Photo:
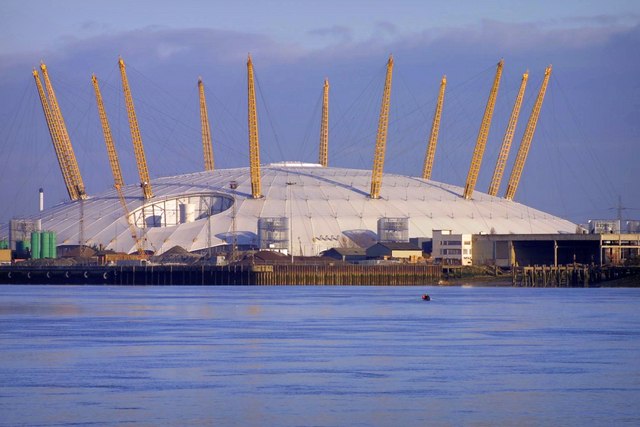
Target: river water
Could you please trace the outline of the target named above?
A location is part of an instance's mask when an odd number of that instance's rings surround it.
[[[82,286],[0,286],[0,426],[118,425],[317,426],[494,426],[529,426],[640,425],[640,289],[546,289],[495,287],[116,287]],[[429,303],[420,299],[425,291],[433,297]]]

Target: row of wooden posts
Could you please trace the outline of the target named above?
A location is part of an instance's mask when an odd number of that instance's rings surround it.
[[[442,276],[442,266],[430,265],[387,265],[383,266],[351,265],[330,266],[324,265],[301,265],[292,264],[288,265],[276,265],[254,266],[256,285],[277,285],[281,284],[300,285],[363,285],[382,286],[423,285],[436,284]]]
[[[516,267],[512,267],[512,283],[515,286],[530,287],[568,287],[581,286],[588,287],[591,281],[592,274],[590,266],[538,266]]]
[[[514,286],[533,287],[574,287],[578,286],[589,287],[610,280],[628,276],[638,274],[638,267],[629,267],[607,266],[571,264],[560,266],[538,266],[512,267],[512,283]]]

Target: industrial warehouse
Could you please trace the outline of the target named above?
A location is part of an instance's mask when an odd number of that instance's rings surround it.
[[[513,201],[542,106],[551,68],[547,68],[523,136],[504,196],[498,196],[529,75],[524,74],[504,137],[490,187],[485,194],[475,188],[486,144],[504,61],[499,61],[464,188],[431,180],[447,78],[442,79],[421,177],[383,173],[393,66],[393,57],[388,60],[372,170],[330,167],[328,160],[329,126],[329,82],[325,79],[318,163],[291,161],[261,164],[252,57],[247,58],[248,104],[249,168],[215,169],[203,82],[198,81],[205,171],[150,179],[124,62],[121,58],[119,64],[140,183],[124,184],[96,76],[92,80],[115,188],[97,195],[87,194],[46,66],[40,64],[44,85],[36,69],[33,74],[60,167],[70,200],[26,218],[17,219],[0,227],[0,236],[7,236],[4,245],[18,258],[57,258],[57,248],[81,247],[128,255],[127,260],[147,261],[150,256],[160,256],[177,247],[224,265],[238,260],[243,252],[272,251],[291,258],[316,257],[339,248],[368,249],[362,262],[379,260],[450,265],[489,265],[508,268],[521,265],[602,264],[637,258],[640,245],[638,230],[630,229],[631,234],[620,234],[620,221],[616,233],[602,234],[598,229],[582,230],[577,224]],[[413,243],[411,257],[370,253],[376,244]]]

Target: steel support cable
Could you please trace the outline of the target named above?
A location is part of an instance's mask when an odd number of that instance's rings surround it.
[[[287,160],[284,155],[284,151],[282,150],[282,146],[275,126],[273,118],[268,105],[262,91],[261,85],[254,67],[254,74],[255,86],[257,87],[259,95],[266,113],[267,117],[276,145],[281,160]],[[271,163],[274,161],[273,157],[267,152],[264,152],[265,155]]]
[[[138,117],[144,118],[148,121],[155,124],[155,126],[149,126],[146,131],[155,142],[163,148],[174,152],[182,157],[189,159],[191,163],[195,163],[201,158],[195,152],[188,141],[190,138],[174,138],[179,126],[180,126],[196,135],[200,135],[200,131],[192,124],[190,124],[163,110],[145,99],[136,97],[134,100],[138,108],[136,112]],[[153,90],[153,93],[160,93],[165,99],[159,98],[160,104],[175,106],[177,97],[171,94],[153,80],[135,68],[127,64],[127,71],[132,70],[134,75],[138,75],[142,81],[148,83]],[[182,103],[181,111],[186,111],[190,100],[185,98]],[[161,129],[167,129],[169,132],[157,131]],[[145,110],[150,112],[154,114],[146,114]],[[151,157],[157,159],[157,155]]]
[[[332,140],[337,142],[333,144],[333,158],[342,158],[346,153],[354,148],[354,139],[350,137],[352,133],[359,131],[359,141],[368,141],[371,135],[375,135],[375,129],[366,134],[362,131],[364,124],[360,123],[360,129],[355,129],[346,126],[354,124],[355,120],[350,120],[351,113],[358,114],[358,117],[367,116],[372,111],[375,104],[373,97],[373,86],[378,80],[379,73],[375,72],[365,86],[350,104],[345,111],[333,115],[334,119],[331,122],[329,130],[333,136]],[[358,103],[364,98],[367,93],[370,99],[365,105],[365,109],[361,109],[357,110]],[[341,147],[339,142],[347,140],[347,144]],[[347,135],[341,134],[341,129],[346,129]],[[332,110],[338,109],[335,103]],[[379,68],[385,70],[386,66]],[[342,127],[344,122],[345,127]]]
[[[587,148],[587,152],[594,164],[594,168],[600,176],[601,180],[595,180],[598,185],[601,181],[609,187],[608,194],[616,194],[616,189],[606,172],[602,167],[602,165],[594,153],[592,149],[593,144],[589,137],[583,133],[582,129],[579,125],[577,115],[572,107],[566,94],[556,75],[552,75],[552,81],[555,82],[560,92],[564,98],[571,118],[574,123],[576,129],[580,134],[580,139],[583,141],[588,141],[588,144],[584,144]]]
[[[317,147],[311,143],[312,139],[312,132],[316,130],[316,126],[318,122],[317,118],[321,117],[318,113],[323,100],[323,92],[321,91],[320,95],[315,103],[313,111],[305,127],[305,132],[299,150],[299,158],[302,162],[306,158],[312,156],[311,152],[316,151]],[[315,159],[311,162],[315,164]]]
[[[36,159],[36,165],[31,165],[34,170],[42,170],[40,164],[44,163],[45,172],[44,177],[40,177],[40,182],[50,182],[47,178],[52,176],[53,169],[60,170],[55,163],[50,161],[50,156],[38,146],[38,142],[46,139],[38,136],[39,128],[33,125],[37,119],[37,110],[42,110],[39,99],[36,99],[32,87],[33,81],[26,83],[20,100],[7,116],[10,125],[3,130],[0,142],[7,141],[6,147],[2,147],[3,158],[6,163],[0,170],[0,182],[4,182],[4,173],[12,171],[12,166],[23,164],[24,147],[33,151],[29,154],[28,159]],[[13,215],[10,211],[17,206],[24,206],[32,196],[26,189],[39,186],[37,182],[32,182],[33,174],[27,174],[13,184],[10,189],[15,191],[13,197],[7,197],[13,203],[4,203],[0,209],[0,218],[7,218]],[[19,146],[23,149],[16,151],[16,156],[21,158],[13,159],[14,149]],[[27,130],[27,136],[19,136],[20,131]],[[20,145],[14,142],[20,140]]]

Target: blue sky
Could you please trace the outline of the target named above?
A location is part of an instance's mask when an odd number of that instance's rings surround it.
[[[636,1],[466,1],[444,2],[416,1],[180,1],[95,2],[91,1],[4,1],[0,3],[0,200],[12,200],[0,207],[0,222],[36,211],[38,187],[45,187],[48,206],[65,200],[66,195],[30,71],[41,60],[47,62],[89,194],[108,190],[112,182],[90,82],[91,72],[99,77],[127,183],[136,182],[137,178],[117,70],[118,54],[126,61],[152,177],[202,170],[196,84],[199,75],[205,82],[212,125],[217,168],[247,166],[245,55],[252,53],[258,81],[262,161],[316,160],[322,81],[327,76],[331,83],[330,164],[365,169],[371,167],[385,63],[390,52],[396,59],[386,171],[419,176],[440,78],[445,73],[449,79],[433,179],[463,186],[496,63],[504,57],[505,69],[477,189],[486,191],[522,72],[530,70],[530,81],[510,160],[511,164],[546,65],[554,64],[551,83],[516,200],[577,222],[617,215],[614,208],[621,196],[627,218],[640,218],[639,161],[640,126],[640,3]]]

